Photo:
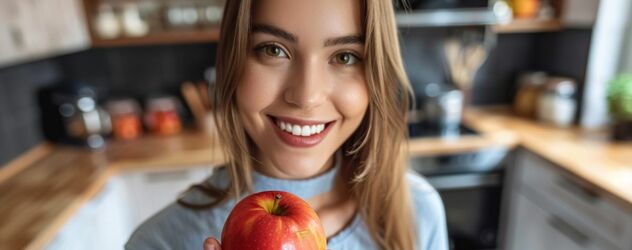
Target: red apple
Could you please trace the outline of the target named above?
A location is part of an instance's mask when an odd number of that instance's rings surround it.
[[[266,191],[253,194],[241,200],[233,209],[224,225],[221,244],[223,250],[282,250],[286,249],[303,250],[326,250],[326,240],[324,230],[317,214],[304,200],[290,193],[281,191]]]

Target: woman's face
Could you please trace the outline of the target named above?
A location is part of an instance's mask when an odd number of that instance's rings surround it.
[[[277,0],[255,1],[250,42],[244,73],[237,89],[237,105],[245,130],[257,146],[256,158],[264,164],[260,170],[267,174],[282,178],[308,178],[323,172],[330,166],[335,152],[350,135],[358,128],[368,107],[368,97],[363,64],[364,44],[360,5],[358,0],[321,0],[317,1]]]

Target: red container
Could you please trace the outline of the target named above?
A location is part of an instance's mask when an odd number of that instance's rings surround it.
[[[142,135],[142,125],[140,115],[140,109],[138,103],[132,99],[122,99],[108,102],[106,106],[112,120],[113,136],[118,139],[134,139]]]
[[[180,133],[181,129],[181,122],[177,110],[178,102],[176,98],[169,96],[152,98],[147,101],[146,105],[145,122],[150,131],[159,135],[171,135]]]

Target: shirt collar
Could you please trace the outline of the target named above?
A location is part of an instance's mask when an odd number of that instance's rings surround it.
[[[253,177],[254,193],[259,192],[273,190],[284,191],[292,193],[305,200],[309,199],[317,195],[330,191],[334,184],[336,173],[339,171],[342,160],[342,155],[339,151],[335,153],[334,162],[334,166],[326,172],[314,177],[307,179],[296,180],[288,179],[283,179],[266,176],[254,170],[252,171]]]

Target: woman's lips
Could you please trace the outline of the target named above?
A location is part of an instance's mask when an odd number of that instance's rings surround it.
[[[290,146],[299,147],[309,147],[314,146],[321,142],[330,130],[335,121],[310,121],[286,117],[268,116],[277,135],[282,141]]]

